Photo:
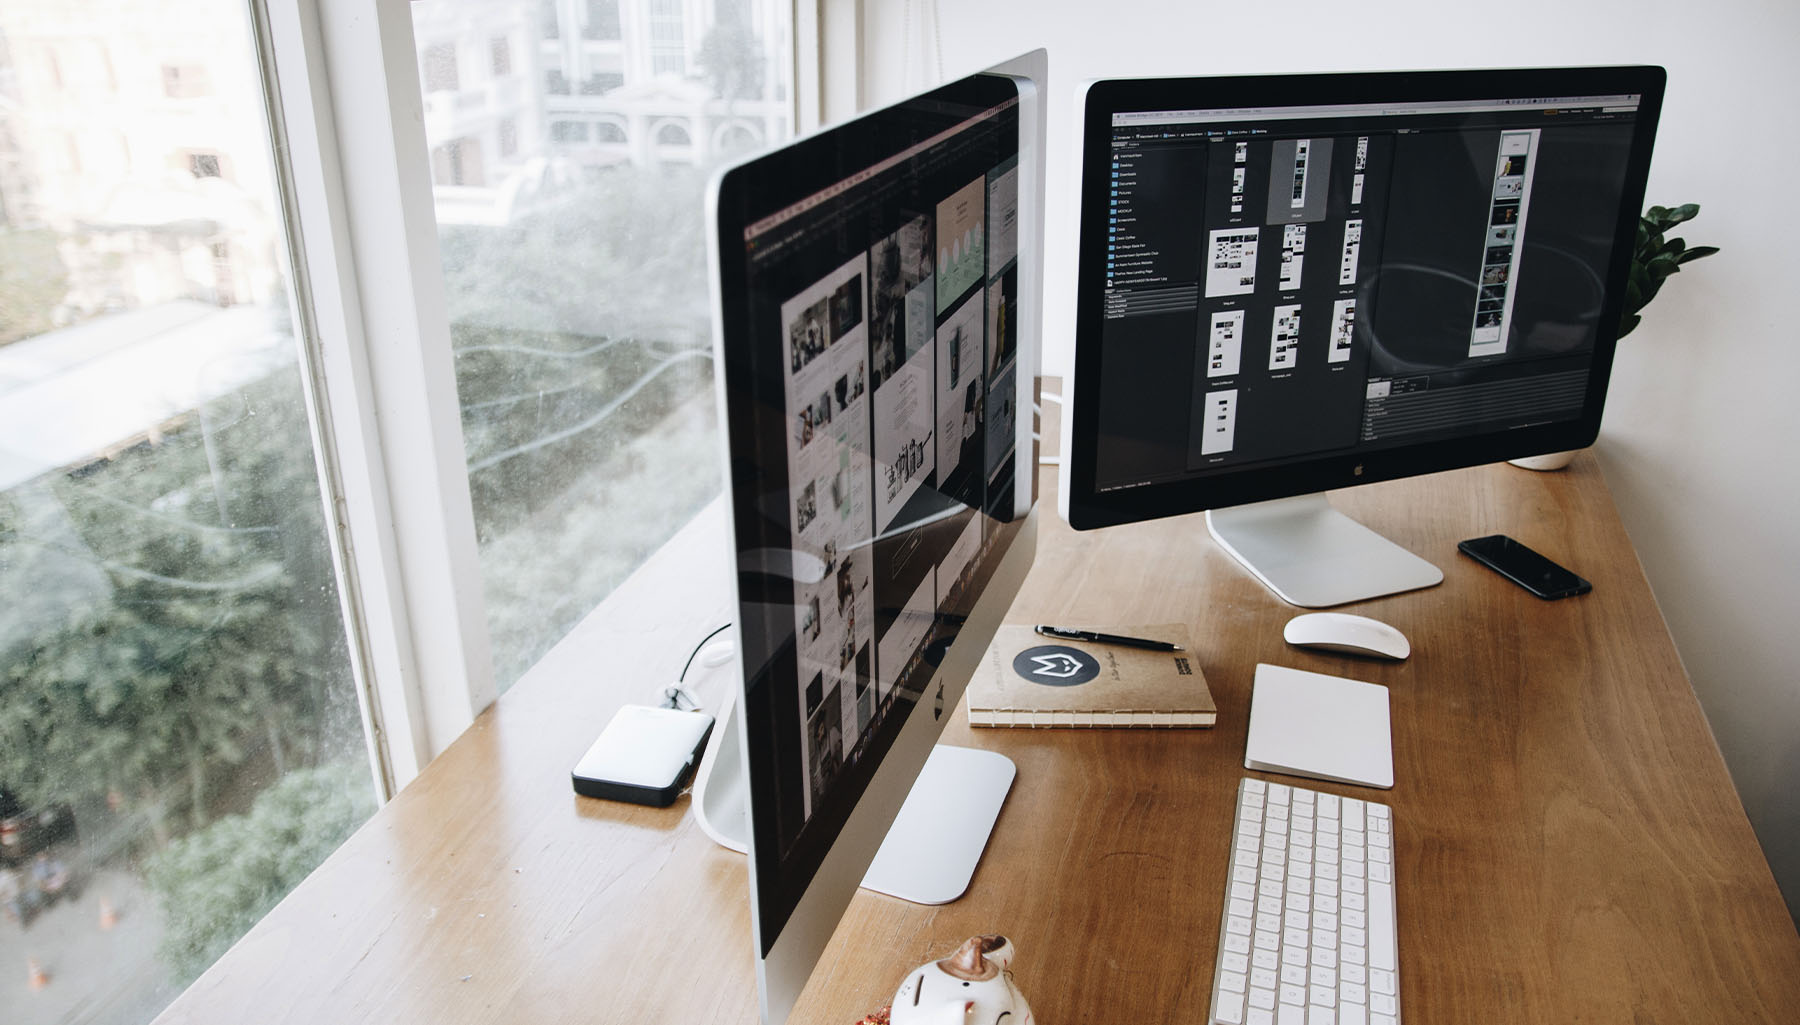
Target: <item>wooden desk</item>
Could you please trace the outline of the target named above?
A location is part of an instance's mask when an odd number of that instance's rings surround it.
[[[1288,608],[1212,545],[1197,517],[1075,535],[1046,506],[1039,561],[1012,615],[1020,622],[1148,623],[1186,618],[1221,715],[1216,729],[1188,731],[970,731],[959,711],[944,740],[1003,750],[1020,772],[968,897],[939,909],[859,894],[803,999],[796,1020],[841,1025],[887,1002],[904,971],[977,932],[1005,930],[1020,948],[1017,978],[1045,1025],[1198,1022],[1208,1006],[1235,789],[1241,776],[1251,677],[1259,660],[1356,677],[1391,687],[1393,729],[1402,1009],[1409,1023],[1788,1021],[1800,1003],[1800,944],[1593,459],[1585,455],[1567,472],[1541,475],[1498,465],[1340,493],[1338,506],[1445,569],[1441,587],[1356,606],[1403,629],[1415,645],[1410,662],[1387,665],[1289,650],[1280,637]],[[694,640],[730,616],[718,593],[717,507],[640,575],[537,675],[517,687],[164,1014],[162,1021],[348,1023],[753,1022],[756,1008],[743,859],[709,843],[686,814],[575,798],[566,774],[616,706],[673,677]],[[1504,530],[1592,579],[1592,595],[1544,603],[1455,553],[1456,540]]]

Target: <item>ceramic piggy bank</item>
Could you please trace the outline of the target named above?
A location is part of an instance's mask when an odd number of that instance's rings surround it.
[[[1014,957],[1013,945],[1002,935],[973,936],[950,957],[920,966],[909,974],[894,997],[890,1015],[891,1025],[1035,1025],[1035,1021],[1023,995],[1013,984],[1007,971]]]

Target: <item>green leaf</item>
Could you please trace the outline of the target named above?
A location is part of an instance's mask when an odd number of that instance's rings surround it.
[[[1660,255],[1646,263],[1646,270],[1652,281],[1659,281],[1678,271],[1679,267],[1677,258],[1672,255]]]
[[[1671,223],[1679,223],[1690,220],[1697,216],[1701,210],[1699,204],[1683,204],[1671,212],[1672,219]]]
[[[1711,246],[1697,246],[1684,252],[1678,262],[1685,263],[1697,259],[1716,254],[1720,251],[1719,247]]]
[[[1621,319],[1621,325],[1617,337],[1622,338],[1631,333],[1641,322],[1641,316],[1634,314],[1626,314]]]

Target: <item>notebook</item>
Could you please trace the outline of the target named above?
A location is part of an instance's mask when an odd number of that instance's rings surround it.
[[[1152,728],[1212,726],[1216,721],[1216,707],[1191,650],[1186,626],[1176,625],[1096,628],[1106,632],[1170,642],[1188,650],[1173,652],[1041,637],[1028,625],[1002,625],[966,692],[970,725],[993,727]]]
[[[1328,675],[1259,663],[1254,680],[1245,759],[1245,768],[1389,789],[1394,785],[1388,688]]]

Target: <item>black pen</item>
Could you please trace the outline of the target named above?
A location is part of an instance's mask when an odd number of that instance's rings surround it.
[[[1178,645],[1162,641],[1042,625],[1034,626],[1035,633],[1048,637],[1146,649],[1160,651],[1177,651],[1184,650]]]

